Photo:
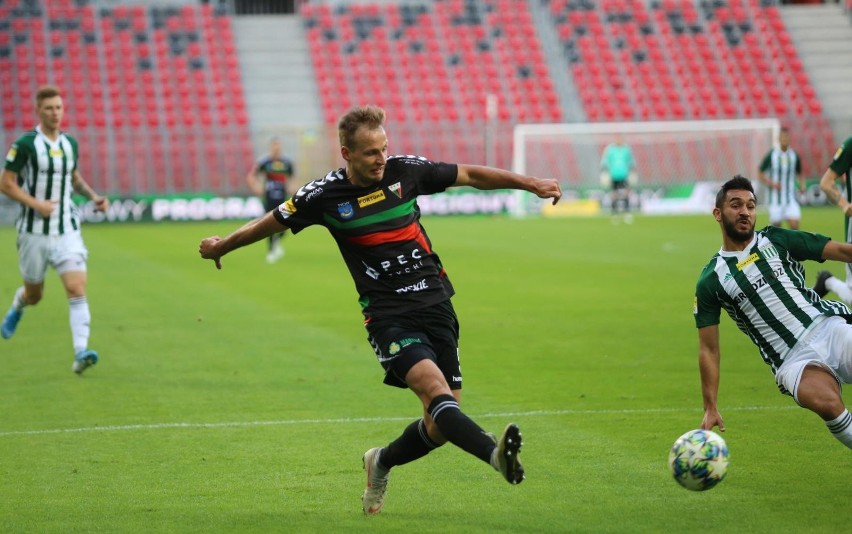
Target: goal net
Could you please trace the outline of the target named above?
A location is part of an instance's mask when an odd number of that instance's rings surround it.
[[[514,128],[513,169],[522,174],[559,179],[564,190],[574,197],[589,197],[601,192],[601,157],[606,146],[619,138],[632,149],[638,178],[635,190],[654,191],[683,189],[704,182],[719,183],[736,174],[754,179],[761,160],[777,139],[781,123],[776,119],[739,119],[733,120],[543,124],[521,124]]]

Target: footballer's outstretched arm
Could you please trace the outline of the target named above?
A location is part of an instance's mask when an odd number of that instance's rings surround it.
[[[199,247],[199,252],[202,258],[213,260],[217,268],[221,270],[221,257],[236,249],[262,240],[272,235],[286,231],[287,227],[283,225],[269,212],[263,216],[247,223],[224,238],[217,236],[212,236],[202,240]]]
[[[491,167],[475,165],[458,164],[458,174],[454,186],[469,186],[480,190],[511,189],[526,190],[536,195],[540,198],[552,198],[555,205],[561,197],[562,193],[558,180],[553,179],[541,179],[512,172],[507,170]]]
[[[711,325],[698,329],[699,343],[699,366],[704,407],[704,415],[701,428],[707,430],[711,430],[717,425],[720,431],[724,432],[725,428],[723,420],[718,410],[717,399],[720,377],[720,363],[719,330],[718,325]]]

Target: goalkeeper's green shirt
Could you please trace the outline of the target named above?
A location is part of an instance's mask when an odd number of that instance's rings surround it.
[[[631,148],[626,145],[610,144],[605,149],[602,158],[601,165],[602,169],[608,172],[612,181],[626,181],[635,164]]]
[[[762,357],[775,373],[788,352],[820,316],[848,316],[851,312],[844,304],[821,299],[805,282],[804,260],[823,262],[822,253],[830,238],[822,235],[770,226],[756,232],[752,242],[741,252],[718,251],[702,271],[696,287],[694,306],[694,318],[698,328],[720,324],[721,309],[725,310],[740,330],[746,334],[759,349]]]

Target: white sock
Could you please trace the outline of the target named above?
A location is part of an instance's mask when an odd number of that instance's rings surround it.
[[[826,425],[833,436],[849,448],[852,448],[852,415],[848,410],[844,410],[837,418],[826,422]]]
[[[17,289],[14,296],[12,306],[18,310],[22,310],[27,304],[23,301],[24,287],[22,286]]]
[[[90,332],[90,312],[86,297],[69,298],[69,317],[72,336],[72,341],[75,354],[88,348],[88,340]]]
[[[845,281],[839,279],[839,278],[832,276],[826,280],[825,286],[828,290],[837,294],[843,302],[844,302],[848,305],[852,305],[852,291]]]

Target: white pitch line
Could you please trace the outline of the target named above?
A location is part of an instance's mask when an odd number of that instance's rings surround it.
[[[400,416],[396,417],[334,418],[324,419],[307,419],[205,423],[194,423],[184,422],[126,425],[118,425],[54,429],[10,431],[0,431],[0,437],[25,436],[72,433],[109,432],[138,430],[228,428],[295,425],[326,424],[349,424],[353,423],[409,421],[415,416]],[[518,412],[489,413],[473,415],[474,419],[492,418],[578,415],[619,415],[688,412],[701,412],[699,408],[692,409],[676,408],[654,408],[650,409],[577,410],[541,410]],[[796,406],[744,406],[724,408],[724,412],[737,411],[767,411],[790,410]]]

